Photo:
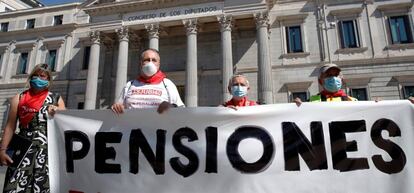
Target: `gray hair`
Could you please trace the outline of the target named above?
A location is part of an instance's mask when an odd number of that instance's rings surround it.
[[[249,87],[249,82],[246,76],[242,74],[236,74],[232,76],[229,80],[228,87],[231,87],[233,84],[233,80],[238,77],[240,77],[244,78],[248,87]]]
[[[148,51],[152,51],[156,53],[157,53],[159,59],[160,57],[160,55],[158,50],[153,48],[148,48],[146,49],[141,52],[140,61],[142,61],[144,56],[144,53]]]

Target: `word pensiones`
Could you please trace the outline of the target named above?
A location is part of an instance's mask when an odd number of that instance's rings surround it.
[[[225,148],[227,157],[233,168],[243,173],[253,174],[265,171],[272,163],[276,149],[272,135],[264,128],[257,126],[247,125],[239,127],[228,137]],[[294,122],[282,122],[283,146],[285,171],[300,171],[299,156],[303,159],[310,170],[328,170],[328,160],[326,150],[326,142],[321,121],[310,122],[310,141]],[[366,122],[362,120],[351,120],[349,121],[337,121],[329,123],[330,146],[333,169],[342,172],[369,169],[368,158],[362,157],[356,158],[347,156],[347,152],[358,151],[358,141],[347,141],[346,134],[351,133],[366,132]],[[375,146],[389,154],[391,160],[387,161],[380,155],[372,155],[371,159],[375,167],[380,171],[387,174],[399,173],[404,169],[406,162],[406,157],[403,149],[389,139],[384,139],[381,134],[384,131],[388,132],[389,137],[401,137],[401,131],[396,123],[388,119],[379,119],[371,126],[370,137]],[[129,141],[129,172],[135,174],[139,173],[139,156],[141,152],[149,163],[156,175],[164,175],[166,158],[165,159],[166,136],[167,130],[156,129],[156,146],[154,151],[149,144],[141,129],[133,129],[130,134]],[[199,169],[199,157],[195,151],[181,142],[185,139],[189,142],[198,140],[197,134],[192,128],[184,127],[176,130],[172,136],[172,145],[176,151],[189,159],[186,163],[181,161],[179,157],[173,157],[169,159],[169,164],[174,171],[184,177],[189,177]],[[97,132],[95,136],[95,172],[100,173],[121,173],[121,165],[114,163],[105,163],[109,159],[115,160],[116,152],[113,147],[106,147],[110,143],[120,143],[123,135],[121,132]],[[67,173],[73,173],[75,161],[83,159],[90,152],[90,141],[87,135],[81,131],[69,130],[65,132],[66,168]],[[217,127],[207,127],[205,130],[206,148],[204,173],[217,173],[217,157],[218,131]],[[239,145],[241,141],[250,138],[257,139],[263,144],[263,152],[260,158],[252,163],[246,162],[239,153]],[[73,147],[74,141],[82,144],[81,148],[75,151]]]

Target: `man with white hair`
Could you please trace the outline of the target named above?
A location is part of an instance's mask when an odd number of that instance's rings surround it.
[[[238,107],[251,106],[257,105],[257,103],[256,102],[252,100],[248,100],[247,95],[250,88],[249,83],[247,79],[244,75],[238,74],[233,76],[232,76],[229,81],[228,89],[232,95],[232,99],[231,99],[223,104],[222,106],[228,107],[237,110]]]

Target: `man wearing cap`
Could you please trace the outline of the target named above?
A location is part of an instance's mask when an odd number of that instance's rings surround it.
[[[229,81],[228,89],[232,95],[232,99],[224,103],[222,106],[228,107],[237,110],[238,107],[251,106],[257,105],[257,103],[256,102],[252,100],[248,100],[247,96],[248,92],[249,88],[250,89],[248,80],[247,79],[244,75],[238,74],[233,76],[232,76]]]
[[[349,96],[341,89],[343,81],[343,77],[341,73],[341,70],[336,64],[330,63],[326,64],[320,68],[318,82],[322,86],[323,90],[316,95],[311,96],[310,102],[325,102],[346,101],[357,101],[357,99]],[[298,97],[293,101],[299,106],[302,102]]]
[[[310,102],[320,102],[324,101],[328,102],[339,101],[356,101],[358,100],[354,98],[346,95],[346,93],[341,89],[343,81],[343,77],[341,73],[341,69],[335,64],[332,63],[326,64],[320,68],[320,72],[318,80],[319,84],[321,85],[323,89],[319,94],[310,97]]]

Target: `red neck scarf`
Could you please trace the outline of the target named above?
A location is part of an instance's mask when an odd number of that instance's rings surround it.
[[[18,111],[19,121],[23,128],[27,128],[29,123],[33,118],[38,111],[39,113],[39,111],[43,104],[48,94],[48,89],[43,90],[36,93],[29,89],[29,90],[23,92],[23,93],[19,102],[18,107]]]
[[[321,93],[321,95],[326,96],[326,98],[330,98],[341,97],[347,96],[343,90],[341,88],[340,90],[334,93],[329,92],[325,90],[324,89]]]
[[[255,101],[251,101],[246,98],[248,97],[243,97],[241,100],[237,101],[232,98],[232,99],[226,102],[224,106],[229,106],[229,105],[242,107],[247,106],[252,106],[257,105]]]
[[[158,84],[162,82],[165,77],[166,79],[166,75],[163,72],[159,70],[159,71],[152,76],[148,78],[146,78],[141,75],[138,78],[139,81],[147,84]]]

